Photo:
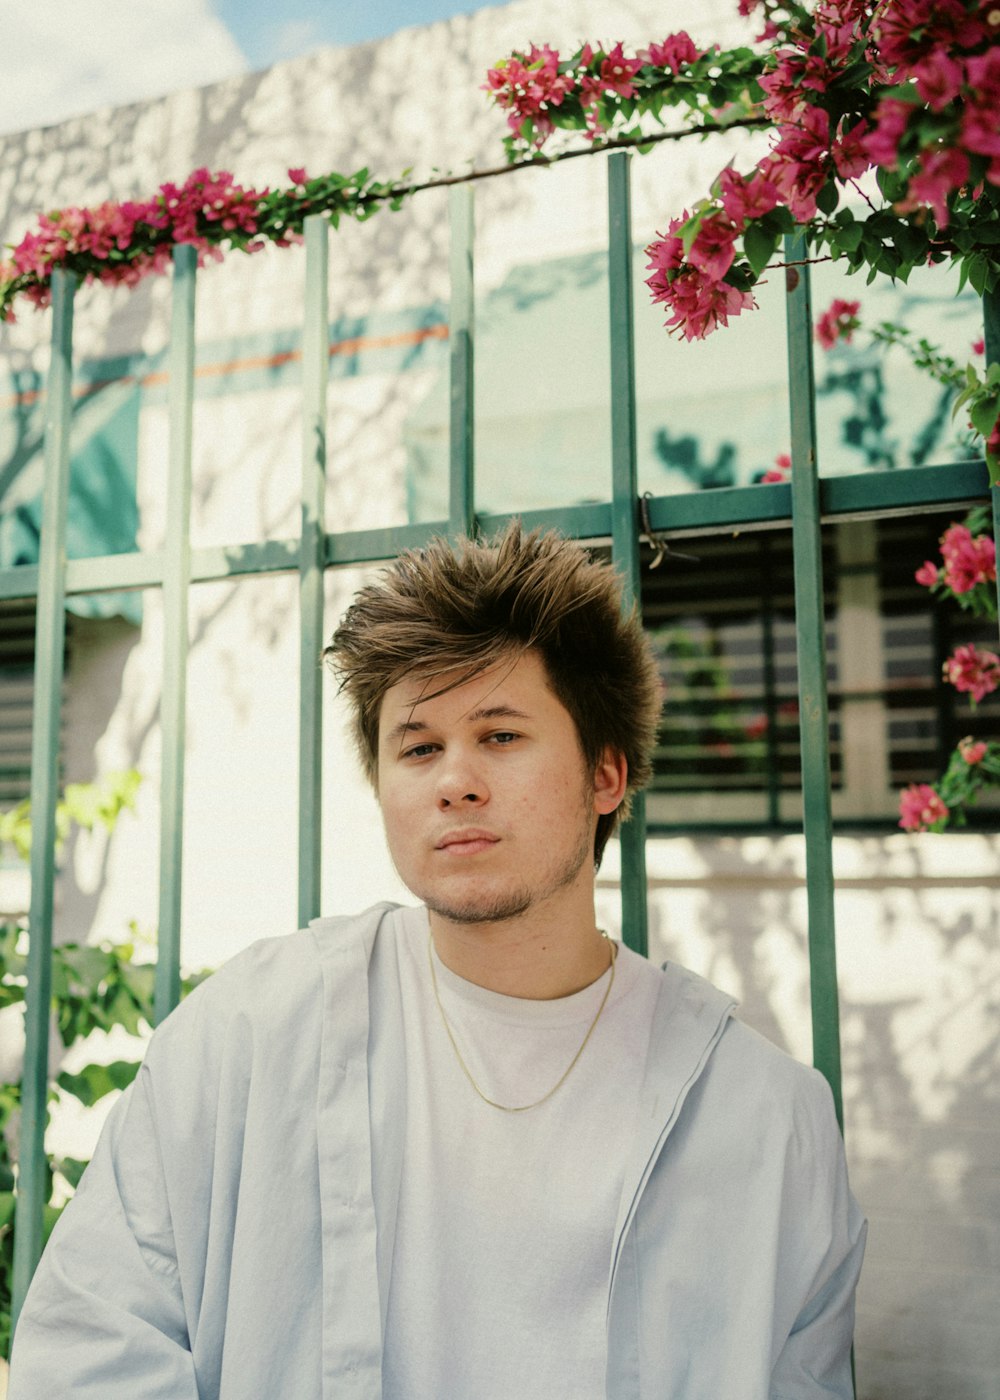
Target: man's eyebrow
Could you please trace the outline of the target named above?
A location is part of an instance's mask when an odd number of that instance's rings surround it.
[[[425,722],[410,719],[401,721],[385,734],[386,741],[401,739],[408,734],[426,731],[429,727]]]
[[[480,707],[463,716],[468,722],[476,722],[495,718],[530,719],[529,715],[511,706],[500,704],[490,707]]]
[[[462,717],[467,721],[473,723],[498,718],[528,720],[529,715],[511,706],[500,704],[487,707],[478,707]],[[432,727],[425,721],[410,718],[401,721],[385,734],[385,742],[400,740],[406,735],[426,732]]]

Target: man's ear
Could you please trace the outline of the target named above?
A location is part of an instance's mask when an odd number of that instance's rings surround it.
[[[608,747],[604,752],[596,767],[594,777],[594,808],[597,815],[606,815],[615,811],[624,799],[626,791],[628,771],[626,758],[621,752]]]

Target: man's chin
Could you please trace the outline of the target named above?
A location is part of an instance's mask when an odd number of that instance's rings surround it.
[[[501,923],[523,915],[531,906],[533,901],[529,892],[522,889],[505,891],[495,894],[483,893],[465,898],[424,898],[425,905],[433,914],[451,923],[467,925],[480,925]]]

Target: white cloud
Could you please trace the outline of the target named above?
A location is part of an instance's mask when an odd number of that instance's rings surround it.
[[[207,0],[59,0],[0,0],[0,25],[4,34],[3,78],[0,84],[0,133],[46,126],[101,107],[140,101],[180,89],[204,85],[248,70],[247,59],[226,26],[213,13]]]
[[[324,43],[324,34],[317,18],[288,21],[275,28],[273,47],[276,60],[296,57],[310,49],[318,47]]]

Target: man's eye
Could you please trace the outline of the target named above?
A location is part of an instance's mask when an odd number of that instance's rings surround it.
[[[419,758],[424,757],[435,751],[436,746],[430,743],[422,743],[424,744],[415,745],[403,751],[403,758]]]
[[[492,734],[488,737],[490,742],[503,745],[510,743],[520,737],[516,733],[503,731]]]

